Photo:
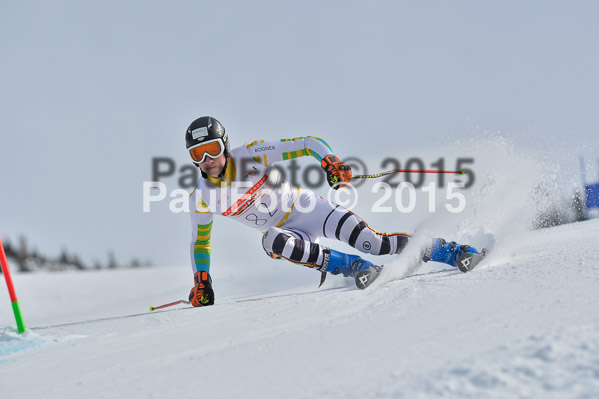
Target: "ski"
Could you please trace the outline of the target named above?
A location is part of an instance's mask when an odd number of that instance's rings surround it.
[[[456,263],[460,271],[465,273],[472,270],[483,258],[487,255],[488,251],[487,249],[483,249],[480,253],[463,253],[458,259]]]
[[[380,266],[373,265],[373,266],[361,271],[356,275],[355,280],[356,287],[360,289],[365,289],[373,283],[380,274],[383,267],[382,265]]]
[[[384,266],[376,266],[376,265],[359,272],[355,277],[355,281],[356,287],[362,290],[368,288],[379,276]],[[488,253],[488,249],[484,249],[479,253],[464,253],[458,258],[457,263],[458,268],[460,271],[465,273],[472,270]]]

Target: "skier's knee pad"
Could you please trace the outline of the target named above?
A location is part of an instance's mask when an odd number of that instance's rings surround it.
[[[350,241],[350,245],[364,253],[375,255],[399,254],[406,246],[409,240],[410,236],[402,233],[387,234],[377,232],[369,228],[365,228],[360,233],[355,240]]]

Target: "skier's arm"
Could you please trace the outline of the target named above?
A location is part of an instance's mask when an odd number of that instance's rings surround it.
[[[257,140],[247,144],[246,147],[251,158],[255,161],[265,166],[268,166],[273,163],[305,156],[312,156],[320,162],[327,156],[333,154],[331,147],[323,140],[316,137],[308,136],[289,139],[271,140],[267,141],[263,140]]]
[[[205,204],[199,195],[196,196],[192,194],[190,198],[191,230],[191,238],[190,251],[192,267],[194,274],[200,271],[210,272],[210,260],[211,250],[210,243],[211,231],[213,220],[213,214],[204,206]]]
[[[212,281],[209,273],[210,269],[210,257],[211,253],[210,242],[211,231],[213,220],[213,215],[199,194],[195,195],[195,190],[190,196],[191,231],[191,261],[194,274],[194,286],[191,290],[189,296],[189,300],[193,306],[197,307],[202,306],[214,305],[214,292],[211,285]]]
[[[338,159],[333,153],[332,149],[324,140],[312,136],[289,139],[284,139],[272,141],[257,140],[246,145],[250,157],[255,161],[265,166],[267,166],[275,162],[292,159],[309,155],[317,159],[327,174],[327,183],[336,190],[350,182],[352,175],[351,167]]]

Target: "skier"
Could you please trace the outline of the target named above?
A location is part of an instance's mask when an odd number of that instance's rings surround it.
[[[303,156],[311,156],[317,159],[326,173],[327,181],[332,188],[338,189],[350,182],[352,175],[351,167],[338,159],[324,140],[312,136],[270,141],[258,140],[230,150],[228,136],[222,124],[213,117],[205,116],[194,120],[186,131],[186,146],[194,164],[200,169],[202,177],[189,198],[192,230],[190,251],[195,283],[188,298],[194,307],[214,305],[214,294],[210,272],[210,239],[214,213],[218,213],[263,232],[263,248],[270,257],[277,259],[283,258],[294,263],[311,267],[321,272],[321,285],[327,273],[354,277],[359,288],[365,288],[382,268],[356,255],[343,253],[317,244],[320,237],[335,238],[362,252],[375,255],[398,254],[405,248],[411,235],[404,233],[379,233],[370,228],[365,221],[352,212],[315,194],[310,190],[292,187],[271,164],[281,161]],[[475,248],[436,238],[422,252],[423,260],[441,262],[454,266],[463,253],[479,253]]]

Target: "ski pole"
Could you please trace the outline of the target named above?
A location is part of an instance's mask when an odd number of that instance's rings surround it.
[[[180,300],[174,302],[158,306],[155,307],[153,306],[150,307],[150,311],[154,311],[160,309],[172,306],[179,304],[190,304],[190,301]]]
[[[25,324],[22,316],[19,304],[14,287],[11,276],[3,246],[0,239],[0,263],[1,269],[5,277],[6,282],[8,289],[12,305],[13,310],[17,324],[18,332],[23,334],[26,330]]]
[[[403,172],[410,173],[435,173],[439,174],[443,173],[448,174],[456,174],[465,175],[465,170],[455,171],[448,171],[430,170],[408,169],[395,169],[375,174],[365,175],[354,175],[351,179],[357,179],[376,178],[395,173],[399,173]]]

